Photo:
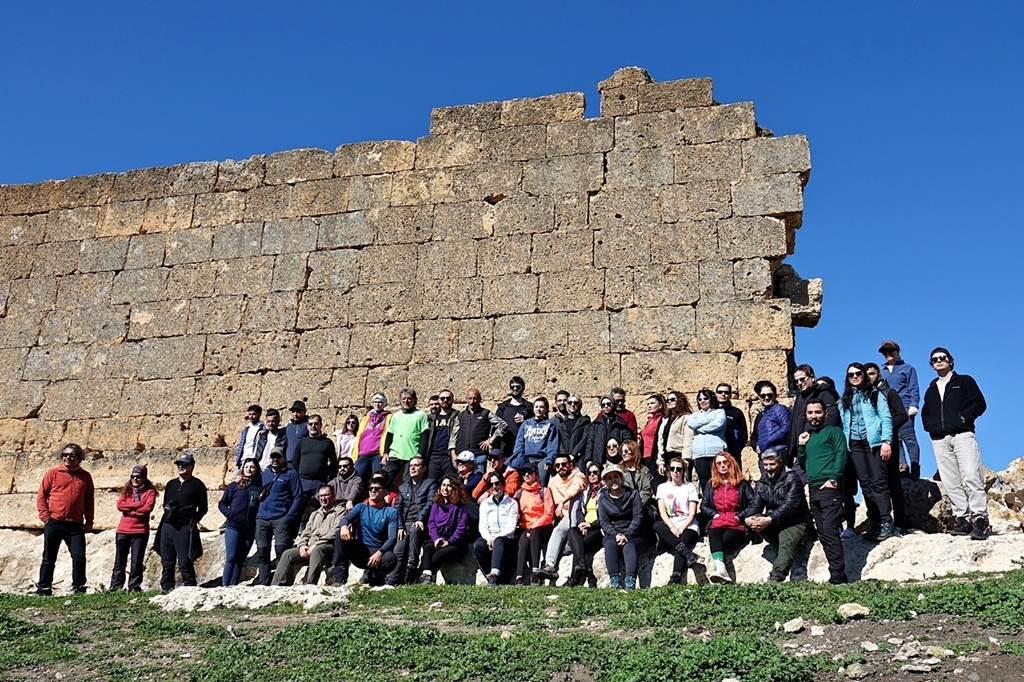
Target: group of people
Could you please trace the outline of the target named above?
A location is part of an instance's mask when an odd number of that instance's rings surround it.
[[[442,390],[421,411],[415,389],[403,388],[394,412],[383,394],[373,395],[367,415],[347,415],[332,441],[324,432],[323,419],[297,400],[284,427],[278,411],[250,405],[236,452],[237,474],[220,497],[226,555],[221,584],[237,585],[253,543],[257,548],[257,585],[290,585],[299,566],[307,566],[305,582],[314,584],[329,570],[336,584],[347,582],[351,564],[363,569],[362,581],[379,586],[434,582],[440,567],[472,553],[488,584],[556,584],[562,554],[573,555],[565,586],[596,585],[591,560],[602,547],[611,587],[636,588],[639,559],[646,552],[669,552],[674,558],[669,584],[685,583],[690,572],[697,581],[730,582],[725,558],[752,541],[766,541],[779,550],[767,579],[785,581],[802,544],[814,533],[822,545],[834,584],[847,582],[842,540],[855,534],[856,486],[860,483],[868,511],[870,540],[882,541],[906,530],[901,477],[918,478],[921,461],[913,420],[921,413],[957,523],[952,533],[984,541],[989,529],[980,455],[974,435],[974,422],[985,410],[984,399],[972,377],[953,372],[953,355],[940,347],[928,357],[936,374],[921,405],[916,370],[901,359],[899,344],[886,340],[879,349],[885,364],[850,362],[841,395],[829,377],[817,378],[809,365],[798,365],[791,376],[797,392],[791,409],[780,403],[776,385],[764,379],[753,386],[759,407],[749,431],[745,412],[732,404],[733,387],[725,382],[696,392],[693,407],[686,394],[672,389],[647,396],[644,425],[626,407],[626,392],[617,386],[599,400],[594,418],[582,414],[583,400],[563,389],[555,393],[553,412],[546,396],[527,401],[522,377],[511,377],[508,396],[489,411],[476,388],[467,390],[464,410],[455,410],[453,392]],[[71,443],[61,450],[62,464],[45,475],[36,501],[45,527],[38,593],[50,594],[57,548],[66,541],[73,557],[73,590],[85,590],[84,536],[94,520],[92,480],[81,466],[82,448]],[[186,453],[175,460],[179,476],[166,484],[156,543],[162,562],[161,589],[174,588],[176,566],[184,585],[196,585],[193,563],[203,551],[197,525],[207,511],[207,489],[193,474],[195,460]],[[139,589],[156,493],[141,464],[121,491],[112,588]],[[742,454],[748,445],[757,456],[760,477],[752,484],[744,473]],[[702,537],[708,541],[712,566],[706,567],[693,550]]]

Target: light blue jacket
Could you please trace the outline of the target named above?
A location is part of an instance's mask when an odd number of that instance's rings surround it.
[[[694,458],[712,457],[726,450],[725,431],[727,421],[725,411],[719,408],[704,411],[700,410],[690,415],[687,420],[687,426],[695,432],[692,450]]]
[[[886,398],[881,393],[877,397],[877,407],[873,406],[871,399],[866,397],[862,391],[856,390],[853,395],[852,406],[850,410],[845,409],[843,401],[839,400],[839,406],[843,429],[849,447],[851,440],[853,414],[858,411],[862,414],[868,438],[869,445],[873,448],[881,446],[883,439],[883,433],[887,436],[892,433],[892,422],[891,415]]]

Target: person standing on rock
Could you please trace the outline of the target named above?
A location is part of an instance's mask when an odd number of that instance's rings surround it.
[[[792,375],[793,381],[797,389],[797,394],[793,403],[791,425],[788,442],[788,452],[790,460],[793,464],[792,469],[806,485],[806,475],[792,455],[796,452],[799,434],[809,430],[806,420],[806,401],[816,398],[822,400],[826,408],[826,423],[835,426],[841,426],[840,414],[838,407],[839,396],[835,391],[817,382],[813,368],[807,364],[801,364],[796,367]]]
[[[392,415],[385,437],[385,451],[381,461],[384,473],[392,489],[399,478],[406,480],[409,475],[409,463],[417,455],[425,459],[429,445],[429,418],[427,413],[417,408],[417,395],[414,389],[406,387],[401,389],[399,398],[402,409]]]
[[[891,443],[897,443],[900,430],[909,422],[909,416],[897,391],[890,387],[885,379],[881,375],[881,368],[875,363],[869,362],[864,364],[866,374],[871,385],[875,388],[885,397],[891,413],[892,424]],[[894,524],[894,535],[902,537],[908,525],[905,509],[905,501],[898,457],[894,456],[886,460],[889,493],[891,498]]]
[[[626,424],[632,434],[630,439],[636,440],[638,435],[638,422],[634,413],[627,409],[627,395],[625,390],[621,387],[613,387],[609,393],[614,403],[615,412]]]
[[[747,527],[757,533],[778,552],[768,578],[768,582],[783,582],[788,575],[798,552],[802,546],[811,520],[802,482],[796,472],[784,465],[776,451],[769,450],[761,454],[761,467],[766,474],[754,484],[753,500],[744,522]]]
[[[502,419],[481,405],[482,399],[480,391],[471,387],[466,394],[466,409],[458,413],[450,425],[449,453],[453,458],[458,454],[467,451],[472,452],[475,458],[475,466],[477,473],[483,474],[486,469],[486,461],[489,453],[502,442],[507,425]]]
[[[94,518],[94,487],[91,475],[80,466],[84,453],[79,444],[69,443],[60,449],[61,464],[47,471],[40,483],[36,503],[39,518],[43,523],[43,549],[36,594],[43,596],[52,595],[52,584],[55,565],[61,543],[66,544],[72,559],[72,590],[76,593],[86,593],[86,550],[85,533],[92,530]]]
[[[260,433],[266,429],[261,420],[263,411],[261,405],[253,404],[247,408],[246,419],[246,424],[241,430],[236,451],[236,469],[240,469],[244,460],[255,456],[256,449]]]
[[[125,573],[130,552],[131,566],[127,581],[128,591],[140,592],[145,568],[145,554],[149,539],[150,519],[156,503],[156,492],[148,477],[148,471],[146,465],[136,465],[131,472],[129,481],[123,488],[116,504],[117,509],[122,515],[116,529],[115,559],[110,581],[110,590],[124,589],[125,583]]]
[[[894,341],[888,340],[882,343],[877,351],[885,357],[885,365],[881,368],[882,376],[890,387],[896,391],[908,416],[908,421],[898,429],[899,470],[901,474],[916,480],[920,477],[920,448],[917,440],[914,421],[917,414],[920,397],[920,390],[916,369],[900,357],[900,345]]]
[[[499,443],[495,447],[500,449],[507,459],[511,459],[520,426],[532,413],[532,404],[523,398],[525,386],[525,380],[518,376],[514,376],[510,379],[508,397],[497,404],[495,411],[496,416],[506,423],[506,428]]]
[[[717,385],[715,393],[719,405],[725,413],[727,421],[725,435],[727,450],[743,469],[742,452],[749,439],[749,433],[745,416],[742,410],[731,403],[733,395],[732,385],[724,382]]]
[[[260,469],[264,470],[270,466],[269,452],[276,447],[281,447],[287,451],[287,442],[286,429],[280,428],[280,412],[274,408],[270,408],[266,412],[264,427],[258,434],[256,446],[253,455],[258,461]]]
[[[309,435],[307,424],[307,411],[305,402],[302,400],[295,400],[289,410],[292,413],[290,422],[287,425],[285,431],[286,443],[285,445],[286,451],[287,462],[290,466],[297,450],[302,439]]]
[[[297,526],[302,510],[301,505],[303,500],[301,483],[297,473],[287,466],[285,449],[275,448],[270,452],[271,464],[262,474],[259,496],[260,503],[256,518],[255,542],[257,546],[258,572],[255,584],[269,586],[272,580],[271,549],[272,545],[278,560],[291,545],[295,537],[293,531]]]
[[[981,457],[975,435],[975,422],[986,410],[986,400],[972,376],[959,374],[953,371],[954,358],[947,349],[938,346],[930,353],[930,362],[937,375],[926,391],[922,413],[922,424],[930,436],[941,480],[958,524],[950,533],[954,535],[968,535],[975,540],[985,540],[989,531],[987,503]]]
[[[841,536],[843,517],[843,483],[847,457],[847,444],[845,434],[841,428],[826,424],[826,406],[820,398],[810,398],[805,405],[805,414],[810,430],[802,432],[798,438],[798,459],[808,478],[810,512],[829,567],[831,584],[844,584],[848,582],[845,570],[845,558]]]
[[[431,413],[428,418],[429,427],[428,446],[428,463],[427,476],[439,482],[443,477],[455,475],[454,455],[449,448],[451,428],[458,417],[459,411],[454,409],[454,394],[449,389],[444,389],[438,394],[439,400],[439,407],[436,413]]]
[[[301,504],[303,523],[317,506],[313,499],[318,490],[338,474],[338,461],[336,444],[323,433],[322,417],[318,414],[308,416],[307,427],[309,435],[303,438],[295,452],[292,462],[292,467],[299,476],[302,489],[303,500]]]
[[[204,483],[194,476],[195,460],[191,454],[182,454],[174,463],[178,472],[178,477],[169,481],[165,487],[163,505],[164,512],[157,533],[157,544],[162,564],[161,589],[167,591],[175,588],[175,569],[176,563],[184,586],[197,586],[197,581],[193,562],[202,556],[203,550],[198,528],[198,524],[208,511],[207,489]]]

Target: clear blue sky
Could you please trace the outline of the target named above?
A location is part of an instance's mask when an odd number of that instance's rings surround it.
[[[884,338],[896,338],[926,383],[928,353],[935,344],[951,348],[959,370],[977,378],[991,405],[978,426],[984,460],[996,470],[1024,452],[1015,438],[1013,392],[1024,386],[1019,351],[1024,235],[1019,201],[1024,183],[1024,2],[912,2],[638,3],[551,2],[201,3],[4,3],[0,8],[0,183],[16,183],[200,160],[220,160],[301,147],[327,148],[356,140],[413,139],[426,134],[431,107],[584,90],[590,115],[597,115],[596,83],[624,65],[643,65],[658,80],[710,75],[719,102],[754,100],[759,123],[778,134],[805,133],[810,139],[813,169],[796,254],[788,259],[803,276],[825,278],[825,312],[818,328],[798,331],[796,358],[824,374],[842,378],[849,361],[881,360],[875,349]],[[929,445],[924,443],[924,471],[935,470]]]

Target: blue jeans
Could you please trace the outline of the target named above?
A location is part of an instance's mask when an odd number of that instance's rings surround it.
[[[362,479],[364,487],[368,486],[373,472],[379,470],[381,467],[379,455],[363,455],[355,458],[355,470],[357,475]]]
[[[270,586],[273,573],[271,563],[271,544],[273,543],[275,555],[278,559],[293,543],[295,536],[292,532],[293,525],[286,516],[275,519],[257,519],[255,538],[257,546],[258,566],[259,566],[256,584]]]
[[[233,586],[238,584],[241,578],[241,572],[249,552],[255,540],[255,529],[246,529],[242,530],[228,527],[225,530],[225,562],[222,577],[222,586]]]
[[[898,431],[898,439],[902,447],[899,448],[899,458],[900,464],[908,464],[908,461],[918,463],[920,462],[920,447],[916,437],[915,422],[916,414],[907,421]]]

